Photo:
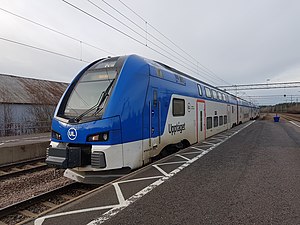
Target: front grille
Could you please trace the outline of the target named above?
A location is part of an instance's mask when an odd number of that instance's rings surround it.
[[[104,152],[98,151],[96,151],[91,154],[91,164],[93,168],[104,168],[106,167],[106,163],[105,156]]]

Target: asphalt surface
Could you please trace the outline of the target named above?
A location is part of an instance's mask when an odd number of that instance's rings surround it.
[[[94,225],[103,224],[108,225],[123,224],[214,224],[300,224],[300,128],[286,121],[275,123],[269,120],[258,120],[252,124],[242,125],[209,139],[205,142],[189,148],[137,171],[131,175],[113,182],[85,197],[52,212],[36,221],[36,225],[60,224],[69,225],[85,224]]]
[[[104,225],[127,224],[282,224],[300,224],[300,129],[287,122],[274,123],[270,121],[261,121],[256,122],[207,154],[139,200],[135,202],[105,222]]]

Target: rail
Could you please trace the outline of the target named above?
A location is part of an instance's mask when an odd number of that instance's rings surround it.
[[[31,160],[23,161],[6,165],[0,165],[0,179],[6,178],[19,175],[30,172],[42,170],[42,169],[47,168],[47,164],[43,161],[45,161],[45,158],[43,157],[41,158],[39,158]]]
[[[73,200],[78,198],[88,192],[100,186],[91,185],[76,183],[72,183],[64,186],[39,195],[18,203],[0,209],[0,224],[24,224],[29,222],[41,215],[42,215],[62,205],[64,205]]]
[[[300,115],[298,114],[292,114],[280,113],[279,115],[288,120],[293,120],[299,122],[300,122]]]

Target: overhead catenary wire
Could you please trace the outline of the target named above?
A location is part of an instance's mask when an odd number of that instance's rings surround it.
[[[13,40],[1,37],[0,36],[0,40],[1,40],[15,44],[30,48],[41,51],[49,53],[63,57],[71,59],[78,61],[84,62],[86,63],[90,63],[87,61],[83,60],[79,58],[78,58],[68,55],[53,51],[39,47],[28,44]]]
[[[117,18],[106,11],[90,0],[87,0],[87,1],[99,10],[100,10],[107,15],[111,17],[117,21],[130,30],[137,35],[142,38],[144,38],[144,36],[126,24]],[[168,54],[174,58],[178,60],[182,60],[168,51],[162,48],[158,45],[152,41],[148,39],[147,38],[147,42],[145,44],[146,48],[148,45],[148,43],[150,43],[154,46]],[[197,69],[198,68],[192,67],[191,68],[196,71]],[[158,40],[157,38],[156,40]],[[167,45],[166,47],[168,47]]]
[[[147,45],[140,40],[119,29],[114,26],[95,16],[82,9],[71,3],[65,0],[61,0],[64,2],[75,9],[100,22],[114,30],[135,41],[140,44],[147,47],[148,48],[166,58],[167,58],[172,61],[192,72],[197,73],[197,71],[195,71],[192,69],[186,66],[182,61],[180,62],[177,61],[163,53],[154,48]],[[215,84],[216,83],[211,80],[211,82]]]
[[[0,10],[16,17],[31,23],[48,30],[63,36],[80,43],[81,45],[83,44],[85,45],[93,48],[106,53],[114,56],[115,54],[111,52],[104,49],[98,47],[94,45],[87,42],[81,40],[72,36],[57,30],[50,27],[42,24],[38,22],[32,20],[25,17],[12,12],[8,10],[4,9],[0,7]]]
[[[147,29],[148,23],[146,20],[143,20],[146,26],[146,28],[144,28],[139,25],[119,10],[104,0],[101,1],[105,3],[105,4],[118,13],[133,24],[144,32],[145,32],[146,37],[145,35],[146,45],[147,45],[148,40],[149,42],[148,36],[151,37],[162,45],[170,50],[174,53],[182,58],[196,67],[193,67],[197,70],[200,69],[202,73],[210,77],[216,79],[210,73],[198,67],[199,66],[189,59],[183,56],[172,48],[150,33],[149,33]],[[91,0],[87,0],[89,1]]]
[[[90,0],[86,0],[95,7],[100,10],[107,15],[111,17],[130,30],[140,37],[143,38],[145,38],[144,36],[126,24],[114,16],[112,15]],[[157,48],[161,50],[165,53],[178,60],[182,62],[183,62],[182,59],[181,59],[168,51],[164,49],[146,37],[146,40],[145,46],[148,47],[148,43],[150,43]],[[149,35],[162,44],[170,50],[171,50],[179,55],[178,53],[165,44],[155,37],[153,35],[149,34]],[[214,83],[214,81],[213,81],[209,78],[207,76],[213,77],[208,74],[209,75],[203,74],[206,76],[206,80],[207,79]],[[197,68],[195,67],[190,67],[193,69],[189,71],[197,72]],[[148,31],[141,27],[139,28],[144,30],[143,31],[147,32]],[[108,2],[107,4],[109,5]]]
[[[212,71],[203,65],[196,59],[193,56],[183,49],[173,41],[161,32],[156,28],[153,26],[141,16],[132,9],[121,0],[118,1],[123,5],[129,10],[142,20],[143,22],[147,23],[148,26],[152,28],[157,32],[171,43],[176,47],[179,49],[188,56],[194,60],[197,64],[192,63],[196,66],[200,65],[201,67],[205,69],[206,70],[204,70],[199,67],[202,71],[209,71],[205,73],[211,74],[209,75],[213,77],[214,77],[225,83],[229,84],[228,82],[221,78],[216,74]],[[106,3],[104,0],[102,0],[102,1]],[[187,60],[186,57],[185,59]]]
[[[9,11],[0,7],[0,11],[1,10],[14,16],[34,24],[61,35],[62,35],[75,41],[79,42],[81,47],[80,52],[80,59],[79,59],[75,57],[66,55],[52,51],[47,49],[43,49],[35,46],[31,46],[28,44],[21,43],[16,41],[10,40],[10,42],[15,43],[22,44],[25,46],[33,48],[40,50],[43,50],[49,53],[56,54],[62,56],[67,56],[68,58],[72,58],[78,60],[83,61],[82,58],[82,44],[89,46],[112,55],[116,55],[113,53],[109,52],[94,45],[88,43],[57,30],[32,20]],[[195,68],[191,69],[189,68],[184,64],[181,63],[184,62],[167,51],[161,48],[153,42],[149,41],[152,44],[173,57],[182,62],[180,63],[172,59],[173,58],[169,57],[165,54],[163,54],[157,50],[149,46],[148,47],[146,42],[146,47],[173,61],[187,69],[193,72],[195,72]],[[174,52],[178,53],[165,44],[161,42],[163,45]],[[151,36],[155,39],[159,41],[156,37],[151,34],[148,35]],[[209,79],[212,83],[216,83],[215,82]],[[124,15],[123,16],[130,20],[129,18]],[[143,30],[147,33],[147,30]],[[126,34],[125,31],[123,34],[127,35]],[[134,33],[138,34],[140,33],[136,32]],[[208,73],[205,70],[204,73]],[[109,4],[105,2],[104,0],[105,4]],[[141,26],[140,29],[143,29]],[[137,26],[139,25],[135,23]],[[117,21],[121,22],[120,20]],[[130,21],[133,22],[134,24],[134,21]],[[133,29],[130,30],[134,31]],[[213,78],[215,77],[210,76]],[[125,25],[124,22],[123,25]],[[128,25],[127,28],[129,28]],[[146,23],[147,25],[147,20]]]
[[[79,61],[87,62],[88,64],[88,61],[83,60],[82,57],[82,43],[88,46],[92,47],[110,54],[114,55],[116,54],[107,51],[103,49],[97,47],[81,40],[59,31],[42,24],[27,18],[19,15],[7,10],[0,7],[0,10],[19,18],[51,31],[64,36],[71,39],[75,41],[77,41],[81,44],[80,55],[81,57],[79,58],[78,58],[60,53],[45,49],[35,46],[24,43],[9,39],[5,38],[0,38],[4,41],[5,41],[16,44],[21,45],[34,49],[38,50],[57,55],[72,59]],[[167,56],[148,46],[149,48],[158,53],[171,60],[173,60],[171,58]]]
[[[154,27],[130,8],[124,3],[120,1],[123,5],[136,15],[145,23],[146,27],[147,28],[144,28],[139,25],[115,7],[110,4],[107,1],[103,0],[101,1],[105,3],[105,4],[118,13],[126,19],[144,32],[145,32],[146,36],[146,46],[148,41],[149,41],[148,36],[151,37],[158,42],[173,52],[181,58],[185,60],[189,63],[195,66],[196,67],[192,67],[197,71],[198,76],[200,73],[205,76],[207,79],[214,83],[216,83],[210,79],[211,78],[215,80],[220,80],[225,83],[229,84],[229,83],[220,78],[219,78],[211,71],[207,68],[205,67],[197,61],[197,63],[195,63],[188,58],[184,56],[180,53],[176,51],[171,47],[166,44],[158,38],[150,33],[149,31],[148,33],[147,27],[148,25],[158,32],[161,35],[167,39],[167,40],[173,42]],[[206,70],[198,66],[200,65],[205,68],[206,68]],[[191,58],[195,60],[192,56],[188,55]],[[177,48],[181,48],[178,46],[174,43],[177,47]],[[210,78],[209,78],[206,77],[210,77]]]

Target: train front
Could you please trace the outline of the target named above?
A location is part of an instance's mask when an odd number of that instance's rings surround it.
[[[116,115],[105,116],[105,111],[124,62],[124,57],[111,58],[103,59],[93,63],[80,72],[70,85],[61,100],[56,110],[52,123],[52,133],[51,142],[47,152],[47,156],[46,161],[48,165],[59,168],[66,169],[65,176],[77,181],[87,183],[101,183],[105,180],[120,176],[128,172],[129,168],[123,168],[120,117]],[[106,170],[110,170],[109,174],[107,174]]]

